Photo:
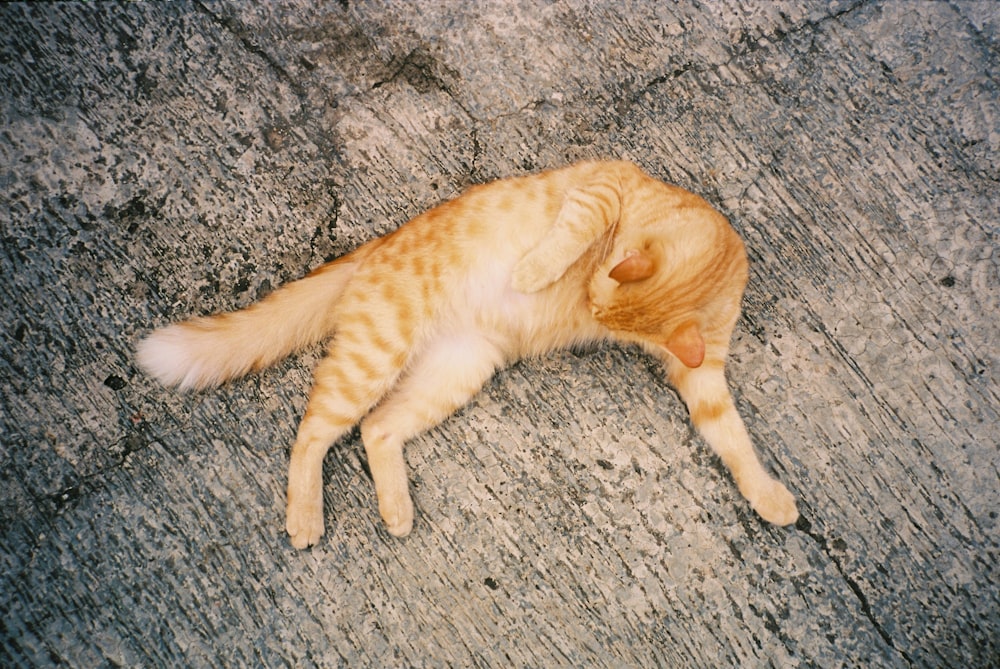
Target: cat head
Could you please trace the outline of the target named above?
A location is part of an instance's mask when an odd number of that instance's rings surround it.
[[[647,178],[633,188],[623,188],[619,220],[609,233],[610,239],[605,241],[606,254],[591,277],[588,288],[591,310],[595,319],[608,328],[620,339],[638,342],[668,351],[688,367],[700,367],[706,355],[706,339],[726,343],[739,312],[739,305],[747,277],[747,264],[743,244],[726,219],[701,198],[684,190]]]

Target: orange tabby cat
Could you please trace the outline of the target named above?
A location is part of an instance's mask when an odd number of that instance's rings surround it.
[[[607,339],[637,343],[666,362],[670,380],[687,404],[693,422],[731,472],[742,494],[765,520],[785,526],[798,517],[794,498],[759,462],[725,383],[724,363],[748,273],[743,244],[725,219],[698,196],[658,181],[627,162],[585,162],[554,171],[479,186],[286,286],[243,311],[192,320],[155,331],[138,346],[138,363],[162,383],[200,389],[267,366],[302,347],[333,335],[328,354],[317,366],[312,394],[290,455],[286,526],[294,547],[314,545],[324,532],[321,464],[330,446],[359,422],[382,517],[392,535],[409,534],[414,517],[402,447],[408,439],[438,423],[469,400],[499,367],[526,356]]]

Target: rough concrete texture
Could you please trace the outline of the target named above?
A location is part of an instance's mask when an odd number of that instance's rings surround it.
[[[1000,6],[994,2],[845,1],[383,2],[283,2],[0,5],[0,380],[0,666],[45,666],[988,667],[1000,662],[998,491],[1000,254]],[[499,374],[467,408],[408,447],[418,518],[413,536],[397,541],[381,529],[358,435],[335,447],[326,464],[327,535],[317,548],[295,552],[282,532],[286,456],[321,347],[217,391],[183,395],[157,386],[134,368],[132,346],[152,327],[190,316],[239,307],[475,183],[560,165],[584,157],[623,157],[706,197],[730,218],[749,246],[751,282],[733,344],[730,376],[738,404],[765,463],[799,496],[804,517],[796,528],[771,528],[752,514],[651,361],[635,350],[610,347],[525,362]]]

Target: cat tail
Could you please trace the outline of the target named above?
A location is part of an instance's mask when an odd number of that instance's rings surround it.
[[[142,369],[165,385],[177,386],[181,389],[201,389],[218,385],[230,379],[268,367],[290,354],[329,336],[335,324],[334,305],[342,294],[366,250],[360,250],[321,266],[303,278],[285,285],[258,302],[240,311],[193,319],[156,330],[138,344],[135,358]]]

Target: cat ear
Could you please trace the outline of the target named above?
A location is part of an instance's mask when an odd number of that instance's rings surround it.
[[[692,368],[697,368],[703,363],[705,355],[705,344],[697,324],[692,321],[679,327],[669,338],[665,347],[687,367]]]
[[[625,258],[616,265],[610,272],[608,276],[619,283],[627,283],[640,281],[649,278],[655,272],[655,265],[652,259],[646,252],[638,250],[628,251]]]

